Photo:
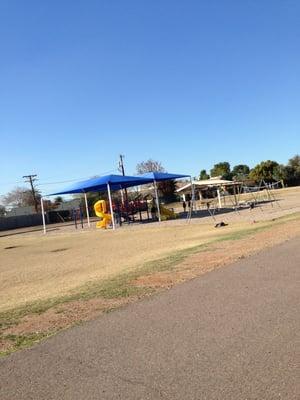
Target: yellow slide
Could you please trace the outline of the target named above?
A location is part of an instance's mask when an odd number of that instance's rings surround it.
[[[101,221],[98,221],[96,225],[97,228],[102,228],[106,229],[109,224],[110,224],[112,219],[110,214],[107,213],[106,201],[104,200],[98,200],[94,205],[94,210],[97,217],[101,218]]]

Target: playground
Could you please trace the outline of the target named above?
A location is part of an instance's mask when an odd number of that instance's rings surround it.
[[[117,230],[107,229],[96,229],[97,219],[91,220],[89,228],[85,220],[83,229],[74,229],[73,224],[56,224],[49,229],[46,236],[41,231],[11,232],[2,232],[1,245],[1,266],[2,286],[0,301],[0,310],[4,311],[30,302],[67,294],[88,283],[113,277],[122,272],[128,272],[141,267],[145,262],[152,261],[176,252],[213,241],[225,234],[233,234],[250,229],[255,229],[270,221],[299,212],[300,208],[299,200],[300,188],[277,190],[277,204],[265,203],[253,209],[242,209],[238,212],[233,210],[215,213],[214,218],[203,209],[203,214],[190,220],[184,218],[148,224],[128,224]],[[219,229],[215,229],[215,223],[223,221],[229,225]],[[179,203],[171,205],[174,210],[179,210],[183,206]]]
[[[215,211],[213,216],[198,203],[197,210],[192,218],[187,218],[185,214],[180,218],[148,223],[132,223],[124,224],[116,230],[97,228],[97,224],[102,221],[98,217],[83,220],[83,227],[74,228],[74,223],[61,223],[48,226],[46,236],[40,228],[1,232],[0,250],[1,254],[0,272],[1,276],[0,309],[0,353],[26,346],[42,338],[81,321],[92,319],[103,312],[123,305],[149,294],[200,275],[288,239],[300,235],[300,220],[299,188],[276,190],[276,202],[263,202],[253,208],[241,208],[237,211],[231,207]],[[175,203],[168,205],[176,213],[182,214],[182,203]],[[215,226],[224,221],[224,226]]]

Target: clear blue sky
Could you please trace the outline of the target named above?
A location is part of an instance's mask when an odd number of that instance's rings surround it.
[[[205,0],[186,1],[170,0],[94,0],[50,0],[46,1],[0,0],[0,108],[1,164],[0,195],[13,188],[24,174],[37,173],[41,183],[85,178],[116,169],[119,152],[125,154],[126,172],[133,175],[137,162],[151,157],[161,161],[169,172],[198,174],[201,168],[210,169],[215,162],[227,160],[233,165],[244,162],[252,166],[264,159],[274,159],[284,163],[293,155],[300,152],[300,2],[288,0]],[[58,184],[40,186],[45,193],[64,186]]]

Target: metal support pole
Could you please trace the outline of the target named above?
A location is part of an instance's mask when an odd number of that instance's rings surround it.
[[[220,189],[218,187],[217,192],[218,199],[219,209],[223,208],[222,207],[221,198],[220,192]]]
[[[87,195],[88,194],[84,193],[85,203],[86,211],[88,226],[90,229],[90,218],[88,206]]]
[[[192,210],[197,208],[194,206],[196,205],[195,202],[195,190],[193,182],[192,177],[190,177],[191,187],[191,205]]]
[[[41,211],[42,215],[43,229],[43,233],[46,234],[46,226],[45,217],[44,208],[43,199],[41,196]]]
[[[156,199],[156,203],[157,207],[158,215],[159,222],[161,222],[161,216],[160,209],[159,200],[157,186],[155,179],[154,182],[154,186]]]
[[[113,230],[115,230],[116,226],[115,228],[115,223],[113,209],[111,193],[110,186],[108,182],[107,184],[107,188],[109,200],[110,209],[112,221]]]
[[[234,193],[234,197],[235,205],[235,209],[237,209],[238,205],[237,197],[236,190],[236,186],[235,183],[233,187]]]

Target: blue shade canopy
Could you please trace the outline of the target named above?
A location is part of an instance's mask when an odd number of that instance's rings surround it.
[[[75,183],[69,187],[62,190],[54,193],[48,194],[48,196],[56,195],[71,194],[92,192],[96,192],[103,191],[107,190],[107,184],[109,184],[111,190],[118,190],[124,188],[146,184],[152,182],[153,180],[152,178],[131,176],[113,175],[107,175]]]
[[[178,174],[167,173],[161,172],[148,172],[150,173],[146,173],[139,176],[143,178],[151,179],[151,181],[155,181],[154,180],[158,182],[160,181],[164,181],[182,178],[190,177],[190,175]]]

